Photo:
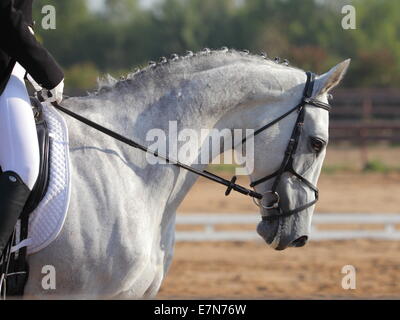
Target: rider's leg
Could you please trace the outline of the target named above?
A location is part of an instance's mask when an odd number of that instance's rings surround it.
[[[37,135],[34,117],[29,97],[24,80],[25,70],[18,63],[14,69],[11,77],[3,93],[0,98],[0,165],[3,172],[8,171],[16,172],[27,186],[32,190],[38,177],[40,161],[39,150]]]
[[[40,161],[39,149],[36,128],[33,114],[27,90],[25,86],[24,79],[25,70],[18,63],[14,69],[10,79],[3,93],[0,97],[0,164],[2,171],[0,175],[0,256],[11,235],[17,220],[20,215],[32,189],[38,177]]]

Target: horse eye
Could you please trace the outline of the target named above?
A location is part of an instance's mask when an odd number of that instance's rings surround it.
[[[310,140],[311,146],[314,151],[318,153],[321,152],[325,145],[325,141],[324,141],[321,139],[315,137],[311,137]]]

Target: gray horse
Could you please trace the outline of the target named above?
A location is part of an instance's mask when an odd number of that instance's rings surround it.
[[[155,297],[168,270],[173,256],[176,210],[197,179],[197,175],[168,164],[149,165],[148,155],[118,142],[70,118],[66,118],[69,127],[73,191],[66,223],[58,238],[47,248],[29,257],[30,277],[25,290],[26,298],[132,298]],[[177,121],[177,131],[189,128],[199,132],[203,129],[256,129],[275,119],[297,104],[301,100],[307,76],[304,71],[242,52],[221,50],[190,55],[165,63],[150,66],[119,81],[111,80],[95,93],[65,100],[63,106],[147,146],[146,134],[155,127],[168,132],[169,121]],[[316,185],[320,173],[328,140],[328,112],[318,108],[310,108],[306,111],[304,128],[301,135],[294,165],[297,171]],[[254,169],[249,175],[252,181],[274,172],[280,165],[296,120],[296,113],[287,117],[254,139]],[[314,205],[302,212],[270,222],[260,221],[257,232],[274,248],[280,250],[292,245],[298,238],[308,237]],[[314,193],[291,177],[285,175],[280,191],[282,206],[295,207],[313,199]],[[340,82],[350,62],[346,60],[316,79],[313,97],[327,104],[327,93]],[[42,268],[47,265],[54,266],[56,273],[56,288],[47,290],[42,287]],[[322,150],[314,150],[310,140],[313,136],[324,142]],[[255,187],[262,194],[271,187],[271,181]],[[232,145],[223,145],[218,152],[228,150]],[[203,170],[207,164],[196,164],[192,165]],[[251,201],[245,196],[242,201]]]

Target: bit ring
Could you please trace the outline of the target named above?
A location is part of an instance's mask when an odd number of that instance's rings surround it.
[[[277,209],[279,206],[280,198],[279,194],[275,191],[271,191],[268,191],[263,194],[263,199],[266,194],[272,194],[276,197],[276,201],[271,205],[270,206],[266,206],[262,203],[262,199],[253,198],[253,201],[258,207],[263,208],[267,210]]]

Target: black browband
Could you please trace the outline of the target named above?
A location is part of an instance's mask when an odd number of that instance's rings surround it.
[[[276,176],[272,189],[263,195],[250,189],[244,187],[235,183],[237,179],[235,175],[231,180],[227,180],[219,176],[213,174],[205,170],[200,170],[184,164],[167,156],[151,150],[140,144],[94,122],[71,111],[61,106],[55,102],[51,104],[57,109],[83,123],[123,143],[165,160],[171,164],[184,169],[225,186],[228,187],[224,195],[228,196],[232,190],[248,196],[252,197],[257,205],[267,210],[277,210],[279,214],[263,215],[263,219],[269,219],[292,215],[308,208],[316,203],[318,199],[318,188],[304,178],[295,171],[292,166],[293,156],[296,151],[304,119],[304,107],[308,105],[324,109],[330,111],[329,105],[312,98],[315,79],[315,73],[307,72],[307,80],[301,102],[296,106],[281,116],[264,126],[255,131],[252,136],[255,136],[269,128],[290,114],[297,110],[299,113],[292,135],[285,153],[284,159],[279,169],[274,173],[250,184],[252,188]],[[287,211],[282,211],[279,205],[280,197],[276,189],[284,172],[289,172],[294,175],[315,192],[315,200],[293,210]],[[262,203],[264,196],[270,193],[276,195],[276,200],[272,205],[266,206]],[[37,93],[39,100],[44,100],[40,93]],[[243,139],[242,143],[245,143],[250,136]]]

